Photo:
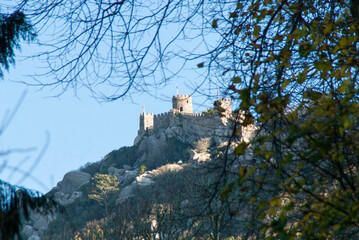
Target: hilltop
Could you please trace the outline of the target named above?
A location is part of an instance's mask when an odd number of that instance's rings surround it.
[[[206,225],[213,227],[218,223],[211,221],[211,216],[216,212],[221,215],[218,192],[210,186],[214,184],[224,187],[232,176],[236,176],[237,166],[233,162],[229,164],[228,160],[234,161],[233,150],[238,143],[251,137],[255,129],[253,125],[248,126],[234,133],[233,129],[239,129],[243,116],[239,113],[232,113],[231,99],[219,99],[215,101],[212,109],[202,113],[193,113],[192,102],[192,97],[185,95],[172,97],[172,107],[168,112],[160,114],[143,113],[139,116],[140,122],[138,134],[132,147],[123,147],[108,154],[105,158],[98,162],[88,164],[76,170],[66,174],[61,182],[46,195],[52,198],[62,206],[64,214],[44,215],[40,213],[33,213],[30,220],[24,225],[23,232],[24,239],[75,239],[76,234],[79,239],[97,239],[100,235],[107,238],[122,239],[146,238],[171,239],[189,236],[204,236],[208,233]],[[106,198],[106,211],[100,201],[92,200],[89,196],[93,190],[95,176],[115,176],[118,183],[118,191],[111,192]],[[231,235],[233,229],[229,226],[227,235]],[[225,170],[227,179],[222,179]],[[111,214],[107,213],[107,204]],[[214,209],[206,209],[211,205]],[[232,202],[233,206],[239,202]]]

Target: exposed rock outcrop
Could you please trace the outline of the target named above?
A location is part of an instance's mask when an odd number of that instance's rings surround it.
[[[145,163],[148,165],[155,165],[155,161],[164,160],[163,157],[163,153],[167,144],[166,145],[166,140],[161,133],[147,137],[144,137],[140,144],[138,148],[138,154],[142,156],[139,160],[135,165],[134,167],[138,167],[143,164]]]
[[[39,211],[31,211],[30,216],[30,218],[23,227],[21,233],[23,239],[33,240],[37,240],[41,239],[40,237],[47,229],[49,224],[55,219],[55,215],[49,214],[44,214],[43,212]]]
[[[198,164],[204,162],[205,162],[210,159],[211,155],[207,152],[198,152],[195,150],[191,150],[190,153],[190,163]]]
[[[76,191],[70,194],[68,193],[64,193],[60,191],[59,191],[54,194],[54,200],[60,204],[64,206],[72,203],[78,198],[82,196],[82,192],[78,191]]]
[[[87,185],[93,176],[99,173],[104,174],[110,174],[117,177],[119,184],[120,191],[113,200],[118,206],[127,201],[135,199],[139,194],[150,191],[153,196],[158,193],[151,192],[154,186],[165,186],[159,193],[166,196],[166,191],[176,194],[176,187],[183,190],[184,180],[183,176],[178,176],[186,169],[187,173],[207,172],[201,170],[202,166],[211,161],[216,154],[218,149],[223,148],[227,149],[227,153],[232,154],[236,144],[232,142],[228,148],[228,139],[233,136],[234,125],[240,122],[231,111],[230,100],[220,100],[225,106],[224,111],[216,109],[210,114],[196,114],[184,112],[171,112],[158,116],[141,114],[144,126],[140,128],[139,135],[135,141],[135,146],[121,148],[110,153],[101,162],[87,165],[81,170],[67,173],[50,194],[56,202],[65,207],[74,206],[78,203],[93,201],[87,197]],[[54,218],[51,214],[42,216],[32,212],[31,221],[25,224],[22,231],[24,239],[38,240]],[[249,140],[255,130],[255,126],[248,126],[231,140],[236,142]],[[181,209],[188,208],[198,208],[193,205],[190,198],[181,198],[178,203]],[[153,117],[153,129],[146,129],[145,117]],[[176,175],[181,181],[176,182],[171,178]],[[237,172],[238,165],[234,165],[233,172]],[[188,219],[188,225],[192,225],[192,220]],[[191,181],[185,178],[187,184]],[[162,184],[159,179],[163,180]]]
[[[73,172],[66,173],[62,181],[57,184],[57,185],[63,193],[71,194],[73,192],[77,190],[82,186],[87,183],[88,183],[91,178],[91,175],[87,173],[83,172],[77,172],[73,171]]]
[[[175,172],[180,171],[184,167],[177,164],[168,164],[166,165],[161,167],[157,169],[150,171],[148,171],[141,175],[136,177],[132,183],[127,186],[120,192],[119,197],[116,202],[116,204],[120,204],[132,197],[135,196],[136,191],[141,190],[141,188],[150,186],[151,185],[155,183],[155,178],[163,174],[170,172]]]

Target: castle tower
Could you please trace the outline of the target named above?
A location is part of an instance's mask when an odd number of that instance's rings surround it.
[[[144,113],[140,114],[140,126],[139,133],[143,133],[147,130],[153,129],[154,125],[154,114],[147,113]]]
[[[179,111],[179,112],[188,113],[193,113],[192,100],[192,96],[190,95],[178,95],[172,97],[172,101],[173,109]]]

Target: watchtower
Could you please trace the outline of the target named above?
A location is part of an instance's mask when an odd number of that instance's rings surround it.
[[[188,113],[193,113],[192,100],[192,96],[190,95],[178,95],[172,97],[172,101],[173,109],[179,111],[179,112]]]
[[[154,128],[154,114],[150,113],[143,113],[141,114],[140,115],[140,126],[139,133],[142,133],[146,131],[146,130],[150,130]]]

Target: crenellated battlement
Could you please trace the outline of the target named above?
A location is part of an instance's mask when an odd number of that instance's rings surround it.
[[[231,102],[231,99],[227,99],[219,98],[218,101]]]
[[[142,115],[143,116],[148,116],[153,115],[154,116],[156,114],[152,113],[141,113],[140,116]]]
[[[157,118],[164,116],[174,115],[176,113],[170,112],[164,112],[166,113],[155,114],[154,117]]]
[[[172,108],[167,112],[158,114],[150,113],[140,113],[140,127],[138,133],[139,136],[143,136],[145,134],[151,134],[162,129],[164,130],[170,127],[175,126],[189,125],[196,129],[195,126],[203,124],[207,125],[208,128],[216,128],[217,124],[222,121],[221,118],[228,118],[232,117],[231,104],[231,99],[219,99],[214,102],[214,113],[193,113],[192,102],[192,95],[178,95],[172,97]]]
[[[182,95],[173,96],[173,98],[181,99],[186,98],[188,98],[192,96],[190,95],[184,94],[186,95],[180,94]]]
[[[235,123],[241,123],[243,120],[243,112],[232,113],[231,106],[231,99],[224,99],[220,98],[213,102],[213,111],[209,111],[201,113],[193,113],[192,108],[192,99],[191,95],[177,95],[172,98],[173,107],[167,112],[158,114],[150,113],[140,113],[140,127],[138,133],[138,135],[135,140],[135,144],[139,143],[145,136],[165,137],[167,139],[170,137],[175,137],[187,143],[192,143],[202,138],[211,138],[214,142],[219,144],[222,142],[227,141],[229,137],[233,136],[233,131]],[[255,125],[241,126],[241,130],[236,137],[244,141],[248,141],[256,129]]]
[[[190,95],[178,95],[172,97],[172,105],[173,109],[179,112],[184,113],[193,113],[192,100],[192,96]]]

